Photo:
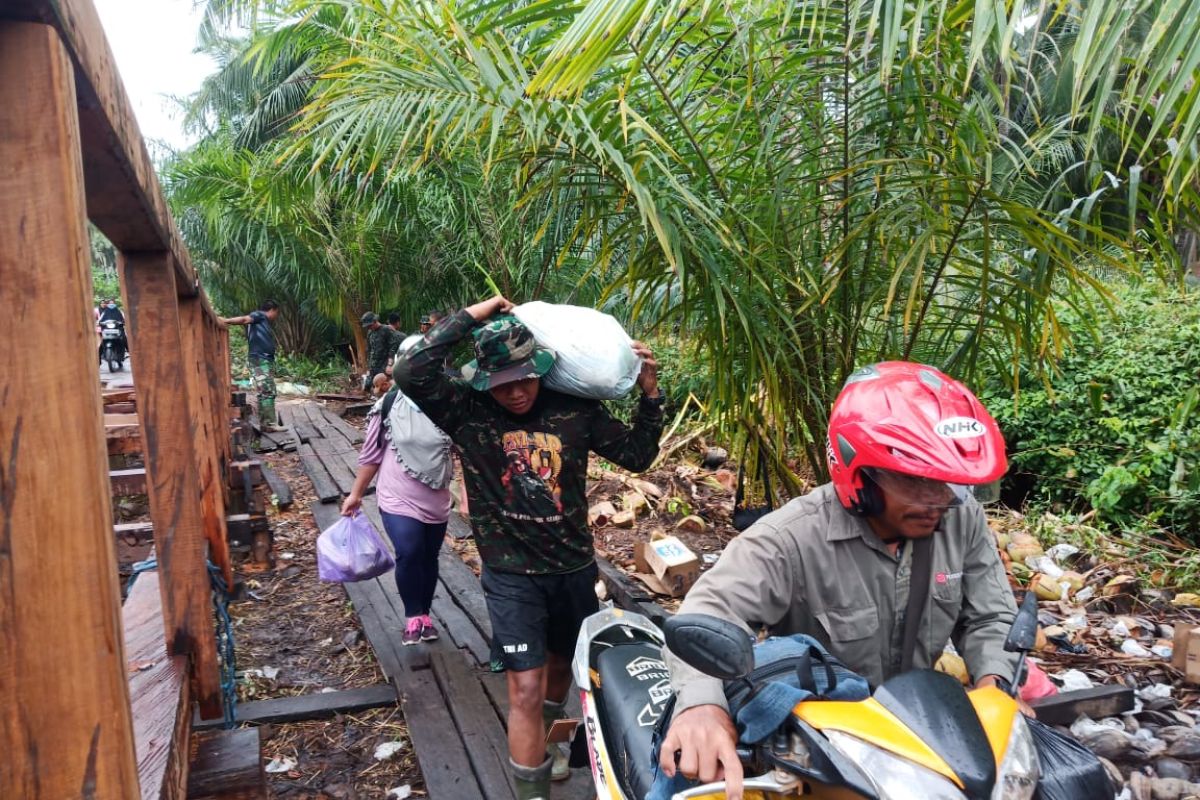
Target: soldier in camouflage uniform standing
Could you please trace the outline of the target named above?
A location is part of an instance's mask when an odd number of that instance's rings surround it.
[[[647,469],[656,457],[664,419],[653,352],[638,342],[633,347],[644,362],[638,382],[643,393],[632,427],[615,419],[601,402],[568,396],[541,386],[540,378],[554,365],[555,353],[537,346],[530,331],[508,312],[513,304],[499,296],[447,316],[426,333],[424,340],[398,358],[395,371],[396,384],[460,447],[472,523],[483,566],[481,577],[493,630],[507,669],[509,701],[508,739],[518,797],[524,800],[549,799],[549,780],[570,777],[565,755],[560,745],[547,755],[545,737],[548,724],[560,716],[571,683],[570,660],[582,621],[599,607],[593,588],[597,577],[592,537],[587,524],[586,479],[589,450],[631,471]],[[472,334],[476,359],[463,368],[463,380],[449,379],[442,366],[452,346]]]
[[[394,329],[389,326],[381,324],[378,315],[373,312],[365,312],[361,318],[362,327],[367,331],[367,371],[363,381],[363,390],[369,390],[375,375],[387,372],[388,363],[398,349],[401,338]]]
[[[280,430],[276,424],[276,413],[275,409],[276,393],[274,378],[276,342],[271,325],[278,315],[279,305],[273,300],[265,300],[258,309],[247,315],[229,318],[219,318],[226,325],[247,325],[248,356],[258,407],[260,422],[264,430],[271,431]]]

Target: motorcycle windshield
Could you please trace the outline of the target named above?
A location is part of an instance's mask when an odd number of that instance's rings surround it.
[[[931,670],[918,670],[899,675],[885,682],[875,693],[875,699],[899,719],[947,763],[959,780],[968,798],[989,798],[997,777],[996,756],[974,706],[958,680],[949,675]]]

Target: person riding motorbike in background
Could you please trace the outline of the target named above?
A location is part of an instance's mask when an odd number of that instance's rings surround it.
[[[109,298],[101,305],[97,319],[97,331],[106,322],[111,320],[120,324],[121,328],[120,342],[121,346],[121,352],[127,353],[129,349],[127,337],[124,328],[126,323],[122,312],[117,305],[116,300]],[[101,338],[98,349],[98,358],[103,361],[104,342]]]
[[[764,624],[773,635],[808,634],[820,640],[834,656],[874,686],[910,668],[931,668],[951,640],[965,661],[976,686],[1006,686],[1013,678],[1017,656],[1002,649],[1017,609],[984,512],[968,487],[996,482],[1007,469],[1004,440],[990,414],[964,385],[933,368],[906,362],[883,362],[852,373],[832,408],[826,448],[832,480],[767,516],[730,543],[715,566],[698,580],[681,605],[679,613],[705,613],[734,621],[749,631]],[[661,747],[660,766],[665,773],[709,782],[725,777],[728,800],[741,799],[743,775],[722,682],[698,672],[664,649],[677,697],[676,714]],[[914,576],[923,573],[928,583],[914,642],[903,641]]]

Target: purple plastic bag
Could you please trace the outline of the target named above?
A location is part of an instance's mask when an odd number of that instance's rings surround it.
[[[392,569],[396,563],[378,533],[361,511],[356,511],[353,516],[345,516],[320,534],[317,541],[317,557],[320,580],[331,582],[352,582],[366,580],[376,577]]]

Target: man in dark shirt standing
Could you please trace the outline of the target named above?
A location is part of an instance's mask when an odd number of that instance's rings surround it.
[[[247,325],[248,355],[252,378],[256,392],[260,422],[264,430],[277,430],[275,407],[276,393],[274,379],[276,343],[271,324],[277,317],[279,306],[274,300],[265,300],[258,309],[245,316],[221,318],[222,322],[228,325]]]
[[[638,342],[633,349],[644,361],[638,383],[643,393],[632,427],[615,419],[601,402],[565,395],[541,386],[540,378],[554,365],[555,353],[537,346],[530,331],[509,313],[513,304],[497,296],[446,317],[428,331],[423,340],[396,360],[395,382],[461,449],[472,526],[483,564],[482,583],[496,640],[507,668],[509,701],[508,740],[519,799],[549,798],[549,780],[569,777],[565,756],[556,745],[554,755],[546,754],[546,726],[560,715],[571,681],[570,660],[582,621],[599,608],[594,588],[597,576],[592,537],[587,524],[586,478],[589,450],[634,472],[648,468],[657,456],[663,413],[653,352]],[[476,359],[463,368],[463,381],[448,378],[443,363],[454,344],[472,334]]]

